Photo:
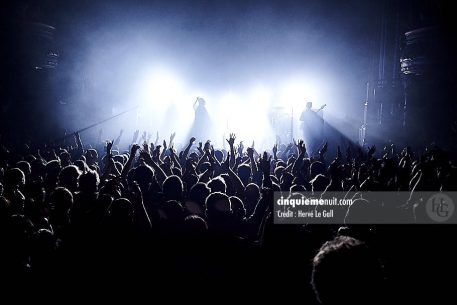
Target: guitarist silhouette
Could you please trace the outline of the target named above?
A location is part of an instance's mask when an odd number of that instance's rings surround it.
[[[312,108],[312,102],[307,102],[306,108],[302,113],[300,117],[301,124],[301,128],[306,145],[312,153],[315,153],[317,148],[322,140],[323,134],[323,117],[319,116],[319,112],[323,110],[327,106],[325,104],[315,111]]]

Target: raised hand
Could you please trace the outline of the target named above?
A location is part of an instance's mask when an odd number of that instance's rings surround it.
[[[151,155],[147,152],[143,150],[143,151],[140,152],[140,158],[144,160],[145,163],[151,165],[152,161],[152,159]]]
[[[167,148],[167,145],[166,140],[163,140],[163,144],[164,152]]]
[[[191,147],[194,143],[196,139],[195,137],[191,137],[191,139],[189,141],[189,145],[191,145]]]
[[[169,142],[170,147],[173,143],[174,139],[176,135],[176,132],[172,132],[174,133],[171,133],[169,141]]]
[[[174,148],[172,144],[169,148],[169,150],[172,156],[173,155],[174,155],[176,151],[175,152]]]
[[[110,156],[112,149],[112,145],[113,147],[114,140],[110,141],[112,140],[108,140],[107,142],[106,140],[106,146],[107,154],[109,154]]]
[[[368,151],[368,156],[370,157],[374,154],[376,150],[376,146],[374,145],[370,147]]]
[[[154,153],[155,154],[159,155],[161,150],[162,145],[161,147],[161,145],[157,145],[155,148]]]
[[[133,158],[136,154],[139,149],[140,149],[140,145],[139,145],[135,143],[135,144],[132,145],[130,153],[130,157]]]
[[[304,154],[306,153],[306,149],[305,144],[303,140],[299,140],[297,146],[299,150],[299,154]]]
[[[211,145],[210,139],[209,141],[208,139],[204,146],[204,152],[209,154]]]
[[[240,141],[240,143],[238,147],[238,155],[241,156],[242,156],[244,148],[243,141]]]
[[[234,133],[232,133],[229,135],[229,139],[226,139],[226,140],[230,146],[231,147],[233,147],[236,137]]]
[[[149,146],[145,140],[143,143],[143,151],[147,152],[148,154],[149,152]]]
[[[264,152],[262,157],[259,158],[258,164],[258,168],[265,174],[269,174],[270,172],[270,167],[272,156],[268,157],[267,152]]]

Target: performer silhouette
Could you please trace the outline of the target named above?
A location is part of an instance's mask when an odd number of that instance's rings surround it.
[[[193,106],[195,114],[193,125],[191,129],[191,136],[196,138],[200,141],[205,141],[211,138],[211,131],[213,128],[209,114],[206,108],[206,102],[202,97],[197,97]]]
[[[305,143],[311,152],[311,153],[315,153],[321,143],[323,135],[323,118],[318,115],[318,112],[323,109],[327,105],[324,105],[315,112],[312,108],[312,102],[307,102],[305,110],[302,113],[300,117],[301,124],[301,128]]]

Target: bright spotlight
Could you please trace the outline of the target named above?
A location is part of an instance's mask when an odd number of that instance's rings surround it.
[[[176,75],[167,69],[155,68],[157,69],[147,69],[138,80],[133,94],[131,103],[139,105],[135,124],[135,128],[151,131],[158,131],[164,136],[172,132],[177,132],[180,136],[185,136],[193,118],[192,97],[188,95],[188,90]]]
[[[178,79],[169,73],[164,73],[158,72],[145,78],[143,91],[144,99],[152,103],[157,104],[167,104],[176,102],[183,93],[183,89],[181,84]]]
[[[273,95],[269,89],[262,86],[258,86],[243,92],[238,93],[232,92],[228,92],[222,95],[218,100],[218,109],[214,114],[223,125],[223,133],[227,134],[233,132],[237,135],[237,141],[244,141],[245,144],[251,144],[253,140],[257,140],[257,148],[260,148],[265,140],[271,135],[271,129],[268,118],[268,113]]]
[[[272,92],[267,88],[263,86],[259,86],[252,89],[248,96],[251,105],[255,107],[260,107],[264,109],[268,108],[271,102],[272,98]]]
[[[313,82],[302,80],[304,81],[295,81],[287,83],[280,91],[280,102],[283,107],[292,108],[298,110],[300,110],[304,108],[307,102],[311,102],[315,105],[321,102],[318,95],[319,89]]]

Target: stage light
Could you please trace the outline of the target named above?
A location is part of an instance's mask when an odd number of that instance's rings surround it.
[[[146,77],[143,82],[143,86],[142,90],[143,94],[142,99],[148,102],[158,106],[166,104],[175,103],[180,98],[183,93],[183,88],[182,84],[176,76],[169,72],[161,71],[159,70],[147,76]]]
[[[272,92],[267,88],[263,86],[257,86],[252,89],[248,94],[248,99],[250,103],[253,107],[257,107],[262,109],[257,109],[260,110],[265,109],[269,107],[272,100]]]
[[[314,81],[306,80],[299,80],[286,83],[280,90],[279,99],[282,106],[290,109],[292,108],[296,111],[300,111],[304,109],[307,102],[312,102],[314,107],[320,103],[319,96],[319,89]]]
[[[254,139],[257,143],[256,147],[260,148],[264,140],[268,139],[271,134],[271,129],[268,118],[268,114],[273,96],[272,92],[267,88],[263,86],[258,86],[245,90],[240,89],[240,92],[227,92],[220,97],[217,102],[217,110],[212,112],[215,120],[220,125],[219,132],[228,136],[229,133],[235,133],[237,136],[237,141],[243,141],[246,145],[250,145]]]
[[[152,132],[159,131],[161,140],[168,139],[170,133],[177,132],[176,141],[184,141],[193,119],[193,111],[192,104],[195,99],[185,85],[178,76],[169,69],[161,68],[153,68],[145,69],[138,79],[131,98],[130,104],[138,104],[138,108],[135,125],[135,129],[146,130]]]

